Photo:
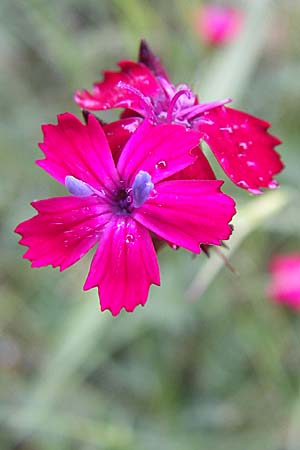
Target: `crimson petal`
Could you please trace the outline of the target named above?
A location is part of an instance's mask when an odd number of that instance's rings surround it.
[[[122,119],[103,125],[103,129],[105,133],[113,156],[115,163],[117,163],[124,146],[130,137],[136,130],[140,124],[143,118],[134,117],[130,117]]]
[[[281,143],[281,141],[267,132],[270,124],[258,118],[237,110],[226,107],[219,107],[203,113],[199,119],[194,121],[194,125],[199,131],[203,139],[207,142],[224,171],[235,184],[242,188],[248,189],[250,193],[260,193],[260,188],[276,188],[277,182],[273,180],[273,176],[281,171],[284,167],[277,152],[273,148]]]
[[[76,90],[74,97],[75,102],[82,108],[90,110],[104,110],[114,108],[129,108],[134,110],[143,114],[144,110],[139,99],[135,93],[119,85],[120,82],[129,86],[135,90],[139,91],[143,95],[147,97],[151,97],[158,93],[160,89],[158,82],[149,69],[142,64],[130,61],[121,61],[118,64],[121,69],[120,71],[104,71],[104,81],[95,83],[91,92],[84,90],[82,91]]]
[[[23,236],[19,243],[29,247],[23,257],[32,261],[32,267],[38,267],[50,265],[57,267],[59,266],[61,271],[78,261],[99,240],[104,224],[110,220],[111,214],[105,205],[101,204],[95,196],[83,197],[70,197],[53,198],[34,202],[31,205],[38,211],[37,215],[25,221],[18,225],[15,231]]]
[[[102,310],[109,309],[113,315],[117,315],[123,307],[129,312],[133,311],[138,304],[144,305],[146,303],[149,289],[151,283],[158,285],[160,284],[159,269],[156,255],[149,232],[141,225],[128,216],[120,216],[112,219],[107,226],[91,265],[90,271],[84,287],[85,290],[98,286],[99,291],[101,308]]]
[[[174,175],[169,178],[175,180],[194,180],[192,179],[201,180],[212,180],[216,179],[215,175],[206,157],[199,146],[193,149],[192,152],[196,157],[195,161],[189,166]]]
[[[87,183],[97,189],[105,188],[107,190],[113,190],[118,182],[118,177],[110,149],[104,132],[97,118],[89,113],[87,125],[82,124],[76,117],[69,113],[58,115],[58,125],[49,124],[42,126],[45,141],[39,144],[46,157],[44,160],[38,160],[36,163],[64,185],[66,176],[73,176],[78,179]]]
[[[191,151],[199,142],[199,134],[180,125],[168,124],[152,125],[149,121],[145,120],[140,126],[125,146],[120,157],[117,167],[121,177],[132,183],[137,173],[141,170],[148,172],[152,178],[152,182],[155,183],[163,179],[167,178],[192,164],[195,160],[197,156]]]
[[[235,213],[234,202],[232,198],[220,192],[220,187],[223,182],[216,180],[172,180],[159,183],[155,187],[156,195],[151,197],[138,209],[134,212],[134,218],[158,236],[181,247],[183,247],[195,253],[200,253],[199,244],[209,244],[220,245],[222,240],[228,239],[232,231],[229,223]]]

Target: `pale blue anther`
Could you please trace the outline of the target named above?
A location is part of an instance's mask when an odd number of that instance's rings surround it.
[[[72,194],[76,196],[83,197],[91,195],[94,193],[93,189],[86,183],[72,176],[66,176],[65,180],[65,184],[68,191]]]
[[[154,185],[151,180],[151,175],[147,172],[142,170],[137,173],[137,174],[132,185],[132,190],[133,206],[136,208],[142,206],[149,197],[150,193],[153,189]]]

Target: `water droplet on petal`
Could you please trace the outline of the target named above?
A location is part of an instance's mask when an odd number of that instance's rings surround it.
[[[253,161],[249,161],[248,159],[247,164],[249,167],[255,167],[256,165],[257,164]]]
[[[157,162],[155,166],[156,169],[166,169],[167,167],[167,162],[165,160],[161,160]]]
[[[242,188],[246,188],[247,190],[248,186],[248,185],[246,181],[242,180],[238,182],[237,181],[237,185]]]
[[[276,189],[278,186],[278,182],[275,180],[273,180],[269,182],[268,187],[270,189]]]
[[[135,240],[134,236],[131,234],[127,234],[125,240],[126,243],[129,244],[134,242]]]
[[[226,126],[228,127],[221,127],[220,130],[223,131],[230,133],[228,134],[233,134],[233,130],[231,126]]]
[[[156,198],[158,194],[156,190],[154,189],[153,188],[149,195],[149,198],[152,199]]]
[[[247,150],[248,146],[246,142],[240,142],[238,145],[239,148],[245,150]]]
[[[250,188],[249,187],[248,192],[254,195],[258,195],[263,194],[261,193],[263,192],[258,189],[254,188]]]

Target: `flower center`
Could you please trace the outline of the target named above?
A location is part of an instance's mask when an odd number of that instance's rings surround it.
[[[133,209],[133,206],[132,189],[128,189],[121,187],[117,192],[114,198],[114,203],[116,207],[116,213],[120,215],[127,215],[131,213]]]
[[[98,190],[89,185],[89,184],[70,175],[66,176],[65,181],[66,187],[71,194],[80,197],[86,197],[91,195],[95,195],[102,198],[106,202],[112,205],[116,213],[120,215],[126,215],[131,214],[134,208],[139,208],[145,203],[154,187],[154,185],[151,180],[151,176],[147,171],[140,170],[135,177],[131,188],[126,188],[123,181],[120,182],[120,187],[113,195],[103,190]]]
[[[126,215],[132,213],[133,209],[141,207],[145,203],[154,187],[154,185],[151,180],[151,176],[148,172],[141,170],[137,174],[134,180],[131,188],[121,188],[114,199],[118,209],[117,213]]]
[[[186,89],[181,89],[183,90],[178,91],[173,97],[169,105],[167,112],[167,123],[171,123],[172,121],[175,110],[175,106],[179,99],[183,96],[188,97],[186,98],[190,99],[192,98],[192,94],[190,90]]]
[[[124,89],[130,92],[138,101],[140,105],[139,106],[141,110],[141,112],[146,111],[147,115],[150,120],[155,121],[155,115],[154,111],[153,106],[150,99],[144,95],[143,95],[141,91],[121,81],[119,81],[117,85],[118,88]]]

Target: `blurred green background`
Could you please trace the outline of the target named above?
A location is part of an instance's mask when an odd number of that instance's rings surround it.
[[[222,3],[242,7],[246,16],[245,28],[235,42],[223,48],[207,48],[195,32],[194,18],[201,1],[91,0],[0,0],[0,18],[1,176],[0,203],[1,236],[0,391],[0,450],[153,450],[300,450],[300,316],[272,303],[265,296],[268,261],[272,254],[300,249],[299,222],[300,54],[300,5],[298,0],[254,0]],[[11,232],[17,224],[34,214],[29,201],[64,194],[64,189],[33,163],[41,156],[36,144],[41,138],[40,123],[55,122],[56,114],[65,111],[81,114],[72,101],[74,88],[90,87],[104,69],[113,69],[120,58],[136,59],[140,37],[145,37],[164,62],[175,83],[188,82],[204,100],[233,97],[233,106],[272,121],[272,133],[284,140],[280,150],[287,169],[279,176],[281,189],[256,198],[240,191],[228,182],[224,188],[238,200],[238,214],[228,256],[240,275],[231,274],[218,255],[192,257],[188,252],[165,249],[160,254],[162,288],[153,287],[146,308],[138,307],[133,314],[123,312],[115,319],[99,310],[96,290],[83,294],[82,287],[88,269],[90,256],[62,274],[50,268],[33,269],[21,257],[26,249],[17,245],[18,237]]]

